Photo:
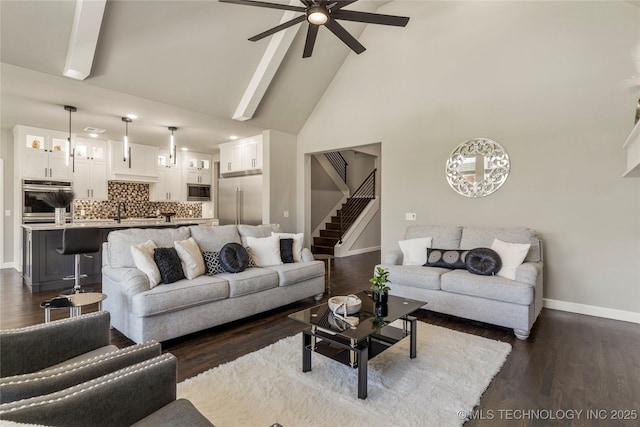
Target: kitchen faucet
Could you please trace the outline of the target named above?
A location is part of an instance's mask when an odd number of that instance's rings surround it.
[[[122,201],[118,201],[117,204],[117,214],[116,219],[117,223],[121,223],[121,205],[122,207],[123,212],[127,212],[126,204]]]

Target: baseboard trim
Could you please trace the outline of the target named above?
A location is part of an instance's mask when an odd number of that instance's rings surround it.
[[[598,317],[635,323],[640,323],[640,313],[609,308],[562,301],[544,298],[543,301],[543,307],[550,309],[570,312]]]
[[[13,268],[19,271],[21,271],[16,268],[15,262],[6,262],[5,264],[4,262],[0,268],[4,269],[7,268]]]

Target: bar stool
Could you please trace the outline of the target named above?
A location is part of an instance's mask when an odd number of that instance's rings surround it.
[[[100,228],[90,228],[81,227],[77,228],[67,228],[63,230],[62,247],[55,250],[61,255],[75,255],[75,274],[70,276],[64,277],[63,280],[74,280],[74,288],[60,293],[66,295],[92,291],[88,289],[83,289],[80,285],[80,279],[88,276],[85,274],[80,274],[80,255],[90,258],[94,257],[85,254],[98,252],[102,243]]]

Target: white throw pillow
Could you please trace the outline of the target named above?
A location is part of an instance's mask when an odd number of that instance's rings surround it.
[[[500,255],[502,265],[501,269],[496,274],[499,276],[513,280],[516,278],[516,270],[523,262],[528,252],[531,245],[529,244],[510,243],[504,242],[495,238],[490,248]]]
[[[175,248],[181,260],[184,273],[186,278],[190,280],[195,278],[205,273],[206,267],[202,253],[197,243],[193,237],[188,238],[190,239],[174,242]]]
[[[422,238],[418,238],[399,241],[399,245],[403,254],[403,265],[425,265],[427,258],[427,251],[426,249],[431,247],[432,241],[432,237],[424,237]]]
[[[253,258],[258,267],[264,267],[284,264],[281,259],[279,236],[271,236],[269,237],[260,238],[252,237],[247,237],[247,243],[249,255]]]
[[[154,250],[158,246],[151,240],[149,240],[142,244],[131,246],[131,251],[134,262],[138,269],[145,273],[149,280],[150,288],[152,288],[159,284],[161,280],[161,276],[158,268],[153,258]]]
[[[272,236],[276,236],[279,238],[293,238],[293,244],[292,248],[293,254],[293,258],[295,262],[302,262],[302,254],[304,235],[303,233],[296,233],[298,234],[290,233],[280,233],[272,232]]]

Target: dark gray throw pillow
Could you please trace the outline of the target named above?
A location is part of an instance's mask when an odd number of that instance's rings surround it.
[[[220,262],[225,271],[233,273],[243,272],[248,266],[250,257],[246,249],[241,244],[233,242],[235,243],[228,243],[223,246],[220,252]]]
[[[281,259],[283,263],[294,263],[293,250],[293,238],[280,238],[280,249]]]
[[[172,283],[185,278],[181,263],[181,261],[175,248],[171,247],[169,248],[155,248],[153,257],[155,262],[158,267],[161,277],[162,282],[166,284]]]
[[[206,274],[210,276],[220,273],[224,273],[225,271],[220,262],[219,252],[213,251],[203,251],[202,254],[205,262],[206,268]]]
[[[466,267],[469,272],[480,275],[494,275],[501,269],[502,265],[500,256],[493,250],[489,248],[477,248],[470,250],[466,257]]]
[[[433,267],[439,267],[451,269],[465,269],[465,261],[468,251],[469,250],[443,249],[427,248],[427,262],[422,266]]]

